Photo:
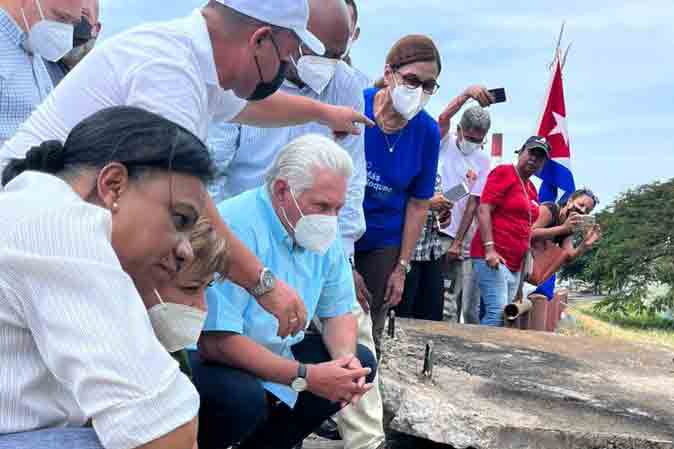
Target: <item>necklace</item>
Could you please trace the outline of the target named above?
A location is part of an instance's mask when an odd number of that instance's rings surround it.
[[[405,128],[401,129],[396,140],[395,141],[393,145],[391,145],[387,135],[382,130],[382,133],[384,136],[390,153],[393,153],[396,146],[402,136],[404,132]]]

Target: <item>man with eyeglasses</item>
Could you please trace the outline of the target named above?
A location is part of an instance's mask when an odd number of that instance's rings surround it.
[[[457,300],[457,321],[461,319],[458,313],[462,313],[465,324],[479,324],[479,293],[473,281],[472,271],[469,260],[464,263],[464,255],[468,249],[463,243],[470,242],[475,231],[474,220],[482,191],[490,170],[490,157],[481,149],[491,124],[489,113],[484,108],[492,104],[493,98],[486,88],[481,86],[471,86],[452,101],[438,119],[442,138],[439,169],[442,179],[442,187],[445,192],[463,184],[470,194],[454,203],[451,211],[449,223],[440,223],[442,232],[446,237],[442,238],[444,248],[448,248],[445,256],[444,277],[451,285],[450,300]],[[464,112],[454,134],[450,130],[451,120],[468,100],[473,100],[480,104],[467,108]]]

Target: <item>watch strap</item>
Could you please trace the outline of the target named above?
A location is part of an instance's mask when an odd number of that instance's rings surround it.
[[[306,365],[300,362],[298,368],[297,377],[299,378],[306,379],[307,375],[307,370]]]

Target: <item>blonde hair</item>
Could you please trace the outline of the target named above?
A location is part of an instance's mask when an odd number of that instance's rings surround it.
[[[207,277],[216,274],[216,280],[221,281],[225,279],[229,268],[229,249],[226,239],[219,237],[208,219],[204,217],[200,217],[193,229],[190,235],[190,242],[193,249],[194,257],[193,262],[185,269],[195,273],[199,277]]]

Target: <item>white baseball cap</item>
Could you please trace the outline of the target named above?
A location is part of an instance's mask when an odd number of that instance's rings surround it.
[[[219,3],[240,13],[258,20],[265,23],[292,30],[304,44],[308,46],[315,54],[322,55],[325,53],[325,48],[322,42],[313,34],[307,29],[308,25],[310,10],[308,0],[215,0]]]

